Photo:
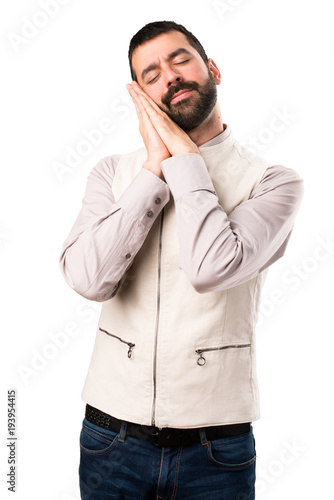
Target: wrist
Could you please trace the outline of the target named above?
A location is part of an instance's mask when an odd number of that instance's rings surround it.
[[[143,165],[143,169],[144,167],[147,171],[148,170],[163,180],[164,180],[164,177],[159,162],[151,162],[147,160]]]
[[[196,154],[200,155],[200,151],[196,145],[193,146],[195,147],[190,147],[180,148],[179,150],[175,150],[172,155],[173,156],[184,154]]]

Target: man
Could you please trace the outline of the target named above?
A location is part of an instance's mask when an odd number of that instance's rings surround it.
[[[215,88],[221,81],[219,69],[194,36],[182,26],[172,22],[156,22],[144,26],[130,41],[129,58],[133,82],[127,86],[134,102],[145,147],[132,153],[105,157],[95,166],[89,177],[81,211],[64,245],[61,261],[62,270],[69,285],[83,297],[103,303],[94,350],[82,396],[87,405],[81,433],[80,487],[82,499],[200,499],[249,500],[255,498],[255,447],[251,422],[259,418],[259,407],[255,360],[254,332],[261,289],[268,267],[284,254],[302,196],[302,181],[293,170],[280,166],[274,166],[240,146],[222,120]]]

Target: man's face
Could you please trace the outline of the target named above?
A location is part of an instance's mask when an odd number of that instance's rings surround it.
[[[161,109],[167,113],[183,130],[188,131],[195,129],[209,116],[217,101],[216,81],[213,75],[199,54],[189,43],[184,35],[176,30],[158,36],[138,47],[133,53],[132,64],[139,84]]]

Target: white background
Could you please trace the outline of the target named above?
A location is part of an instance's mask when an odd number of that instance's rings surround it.
[[[68,287],[60,273],[58,262],[62,245],[79,211],[89,171],[103,156],[135,150],[142,145],[135,112],[125,86],[130,80],[127,58],[129,40],[145,23],[158,20],[173,20],[184,25],[197,36],[223,73],[219,96],[224,122],[229,124],[237,140],[246,144],[255,136],[259,154],[271,162],[295,169],[305,179],[305,197],[285,256],[271,267],[263,293],[257,336],[257,357],[262,417],[254,425],[257,448],[257,499],[329,499],[332,493],[333,306],[333,285],[334,239],[332,198],[333,184],[332,124],[333,106],[333,31],[330,1],[291,0],[153,1],[63,0],[57,12],[47,15],[41,6],[47,0],[21,0],[1,3],[1,173],[0,250],[1,272],[1,478],[1,497],[13,498],[7,490],[7,389],[17,389],[17,499],[52,500],[79,500],[77,471],[79,459],[78,441],[84,409],[80,396],[93,346],[100,305],[83,299]],[[77,157],[77,165],[56,176],[55,162],[65,164],[66,155],[85,139],[85,133],[98,127],[104,118],[115,126],[88,154]],[[278,112],[286,114],[279,131],[271,132],[269,128]],[[60,331],[64,346],[58,348],[54,340]]]

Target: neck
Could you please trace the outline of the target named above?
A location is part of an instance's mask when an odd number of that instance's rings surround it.
[[[192,141],[199,147],[223,132],[224,128],[220,108],[218,102],[217,102],[209,116],[206,119],[200,126],[188,132],[187,132]]]

